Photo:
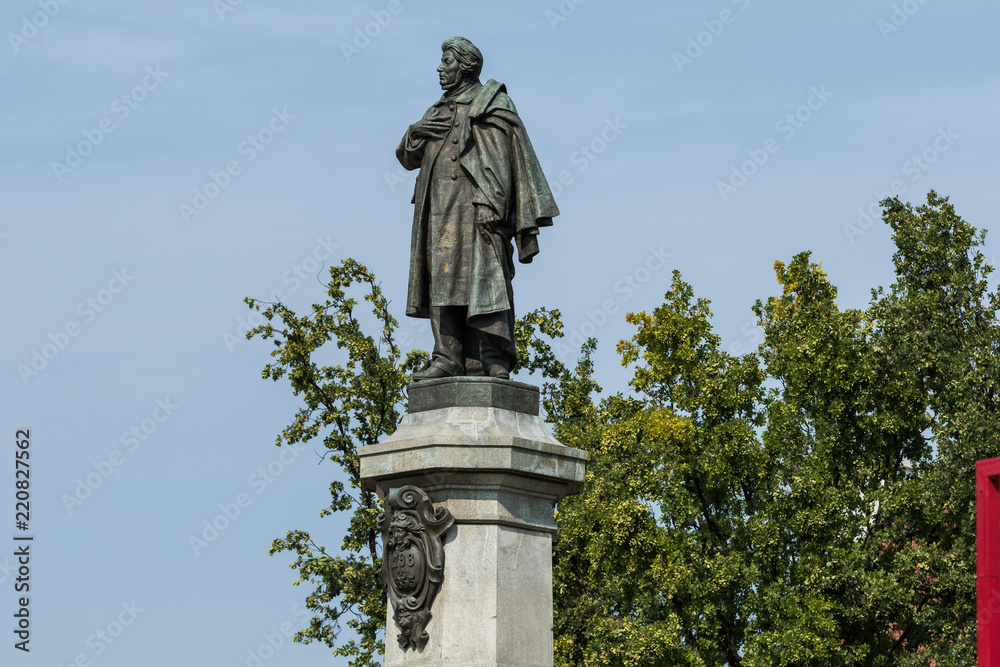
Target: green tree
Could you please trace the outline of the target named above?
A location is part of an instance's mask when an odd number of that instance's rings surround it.
[[[246,334],[274,342],[271,355],[276,360],[264,367],[262,376],[276,381],[287,376],[295,396],[300,396],[304,404],[278,438],[276,445],[303,443],[319,438],[327,451],[326,458],[338,465],[347,484],[339,480],[330,483],[331,504],[320,512],[320,516],[351,512],[348,528],[338,551],[329,552],[325,546],[317,544],[308,532],[296,530],[273,542],[269,553],[291,552],[297,555],[291,567],[299,572],[295,585],[307,582],[315,587],[305,600],[313,615],[310,626],[297,632],[294,640],[305,643],[320,641],[334,649],[334,656],[351,657],[350,667],[374,667],[383,663],[377,658],[384,653],[384,644],[378,637],[386,619],[386,596],[379,580],[381,556],[376,519],[382,507],[373,493],[361,490],[357,447],[378,442],[393,432],[405,407],[405,387],[413,370],[421,366],[427,355],[417,351],[403,356],[393,336],[398,324],[388,310],[388,303],[371,272],[350,258],[331,268],[326,302],[314,305],[310,314],[301,318],[281,303],[264,304],[254,299],[245,299],[250,307],[261,312],[267,321]],[[353,285],[361,288],[378,332],[376,337],[365,333],[364,313],[358,313],[358,300],[347,295]],[[347,359],[342,365],[326,365],[322,360],[333,355],[324,346],[332,341]],[[341,618],[356,636],[349,639],[341,638]]]
[[[888,290],[875,289],[867,309],[839,309],[836,289],[808,252],[774,265],[782,293],[753,306],[766,337],[757,351],[741,356],[726,354],[711,327],[711,310],[677,272],[659,308],[626,316],[637,331],[617,349],[632,374],[629,389],[601,398],[592,360],[597,342],[587,341],[575,366],[567,367],[553,353],[553,341],[563,336],[559,312],[540,309],[518,320],[516,335],[521,369],[541,376],[544,414],[559,441],[590,452],[585,493],[564,500],[557,509],[553,564],[556,662],[560,665],[820,666],[973,665],[975,654],[974,461],[1000,454],[996,383],[1000,380],[1000,294],[988,292],[989,268],[979,250],[985,236],[956,215],[950,202],[932,192],[917,209],[892,198],[882,202],[896,244],[895,281]],[[379,501],[359,487],[356,448],[389,435],[405,409],[407,377],[427,356],[419,351],[403,356],[394,342],[395,322],[371,272],[350,259],[332,270],[327,301],[301,319],[281,304],[265,305],[267,323],[247,335],[274,340],[276,362],[265,367],[264,378],[288,378],[304,404],[277,444],[321,439],[348,482],[331,484],[332,503],[321,513],[353,512],[341,550],[330,553],[304,532],[292,531],[272,545],[272,552],[293,551],[299,580],[316,586],[306,600],[315,617],[297,641],[322,641],[358,666],[377,664],[386,599],[376,576],[381,563],[374,523]],[[367,336],[348,289],[363,290],[379,335]],[[342,366],[319,365],[332,341],[347,358]],[[342,616],[358,638],[340,636]]]
[[[975,650],[974,461],[1000,453],[996,399],[1000,337],[996,314],[1000,299],[987,291],[988,267],[978,249],[985,237],[957,216],[948,201],[931,192],[925,205],[915,209],[894,199],[882,202],[896,242],[896,281],[887,292],[875,290],[868,310],[839,309],[834,286],[807,252],[774,267],[783,293],[754,306],[766,338],[758,351],[736,359],[724,353],[710,327],[708,306],[676,275],[663,305],[652,312],[628,315],[638,332],[619,347],[625,364],[633,368],[632,391],[602,400],[589,437],[563,441],[592,452],[586,492],[560,505],[555,574],[557,651],[562,665],[928,665],[974,665]]]
[[[908,644],[921,647],[913,658],[899,664],[926,664],[921,658],[933,657],[940,666],[975,664],[975,461],[1000,455],[1000,414],[997,407],[997,385],[1000,380],[1000,326],[997,319],[1000,292],[989,293],[987,277],[992,271],[980,250],[986,235],[961,219],[947,199],[930,192],[926,204],[915,209],[895,199],[886,201],[884,218],[894,232],[896,280],[887,294],[875,294],[872,317],[880,323],[876,341],[893,367],[907,369],[922,404],[930,450],[917,463],[919,494],[900,514],[896,527],[903,533],[902,539],[914,538],[899,571],[922,573],[915,582],[916,606],[909,631]]]

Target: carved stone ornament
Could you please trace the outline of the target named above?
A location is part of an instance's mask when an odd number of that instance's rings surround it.
[[[431,618],[431,605],[441,586],[444,570],[444,551],[441,536],[454,524],[454,518],[446,508],[434,508],[426,494],[415,485],[391,489],[384,503],[385,510],[377,517],[383,540],[383,558],[381,575],[388,588],[388,598],[393,610],[393,618],[400,631],[396,639],[402,649],[423,649],[429,638],[425,629]]]

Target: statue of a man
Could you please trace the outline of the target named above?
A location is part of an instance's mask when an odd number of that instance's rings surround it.
[[[466,38],[454,37],[443,43],[441,64],[437,69],[444,94],[419,120],[408,128],[395,154],[405,170],[420,169],[415,188],[408,295],[406,315],[431,319],[434,347],[430,363],[414,375],[414,381],[461,375],[485,375],[506,379],[515,361],[513,290],[515,245],[518,262],[529,263],[538,251],[537,229],[551,224],[558,211],[527,134],[504,85],[490,79],[484,86],[479,79],[483,63],[482,53]]]

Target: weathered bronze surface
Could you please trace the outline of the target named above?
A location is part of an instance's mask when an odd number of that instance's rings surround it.
[[[431,618],[431,606],[443,580],[444,560],[442,536],[454,523],[454,518],[446,508],[434,508],[426,494],[414,485],[391,489],[384,503],[385,511],[378,516],[378,525],[382,533],[383,552],[382,577],[388,588],[388,597],[393,610],[393,618],[400,631],[396,639],[402,649],[423,649],[429,638],[425,629]]]
[[[405,170],[419,169],[413,200],[415,207],[412,232],[407,315],[431,320],[435,343],[430,365],[414,375],[414,381],[460,375],[487,375],[506,379],[515,361],[513,291],[515,245],[518,262],[529,263],[538,251],[537,236],[540,227],[552,225],[552,218],[559,213],[526,132],[504,85],[491,79],[484,84],[479,81],[483,60],[479,49],[461,36],[444,41],[442,60],[437,72],[444,95],[415,123],[408,128],[395,154]]]

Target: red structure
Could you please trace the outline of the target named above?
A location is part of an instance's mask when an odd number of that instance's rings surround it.
[[[1000,458],[977,461],[977,516],[976,520],[977,552],[977,607],[978,629],[978,667],[1000,667]]]

